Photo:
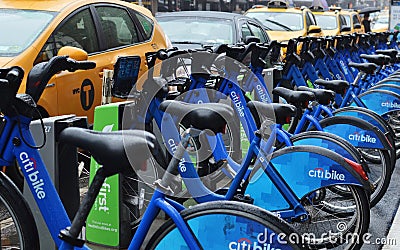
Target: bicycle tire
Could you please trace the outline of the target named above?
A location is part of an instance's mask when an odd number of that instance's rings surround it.
[[[1,219],[2,223],[8,222],[7,227],[1,226],[1,240],[2,248],[6,246],[3,244],[9,244],[8,249],[40,249],[39,238],[35,221],[27,203],[22,194],[12,181],[2,172],[0,175],[0,203]],[[19,243],[16,247],[14,240],[18,240],[14,238],[19,237]],[[10,235],[3,235],[3,232]]]
[[[305,234],[309,232],[315,232],[315,235],[320,234],[322,238],[320,239],[315,238],[306,243],[313,249],[319,249],[324,248],[331,249],[335,248],[344,249],[360,249],[363,244],[363,237],[368,231],[370,220],[370,210],[368,195],[362,187],[351,185],[346,185],[346,188],[350,190],[353,195],[355,204],[347,207],[338,206],[333,204],[328,204],[326,195],[320,202],[320,204],[310,204],[307,206],[307,210],[313,222],[308,221],[304,223],[298,222],[293,224],[294,229],[300,233]],[[317,216],[321,218],[317,220],[323,223],[321,231],[316,231],[311,228],[316,224]],[[336,221],[339,218],[345,219],[335,225]],[[351,240],[351,236],[358,236],[358,239]],[[322,236],[325,232],[330,232],[329,236]],[[342,197],[347,201],[349,197]],[[326,188],[324,191],[328,191],[330,189]],[[343,221],[349,219],[348,223]],[[353,215],[354,211],[356,211],[356,215]],[[332,226],[331,221],[335,221]],[[331,227],[325,225],[329,223]],[[306,199],[302,199],[303,203]],[[326,217],[322,216],[326,213]],[[312,212],[316,209],[315,213]]]
[[[203,243],[203,249],[221,249],[221,245],[217,245],[216,241],[221,241],[224,239],[228,242],[233,239],[239,241],[245,238],[249,241],[247,233],[255,234],[251,231],[261,226],[263,231],[267,228],[277,234],[281,233],[286,236],[281,238],[289,243],[286,248],[281,249],[304,249],[304,246],[297,243],[290,242],[289,237],[295,233],[287,223],[265,210],[249,204],[232,201],[216,201],[201,204],[188,208],[181,212],[182,217],[191,228],[200,243]],[[173,221],[169,219],[154,234],[149,241],[145,249],[155,249],[162,244],[162,249],[178,249],[179,242],[175,239],[173,244],[168,243],[169,239],[167,237],[173,237],[172,235],[178,231]],[[249,226],[242,229],[246,231],[246,235],[242,234],[239,236],[229,238],[228,231],[233,229],[228,226],[238,228],[241,221],[250,220],[252,224],[248,222],[241,225]],[[202,235],[196,233],[194,229],[196,222],[203,226],[205,230],[200,232]],[[223,231],[218,231],[221,235],[216,235],[216,231],[212,230],[207,231],[207,229],[218,227],[221,228],[225,221]],[[216,223],[215,218],[220,218],[226,216],[220,225]],[[208,244],[215,244],[215,248],[205,245],[204,236],[209,241]],[[233,219],[237,219],[234,224],[228,224],[226,218]],[[210,218],[215,219],[210,223]],[[252,229],[250,225],[255,226]]]

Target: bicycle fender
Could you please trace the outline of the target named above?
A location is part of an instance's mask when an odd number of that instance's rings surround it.
[[[400,80],[399,75],[391,75],[391,76],[376,83],[375,85],[384,84],[391,84],[400,85]]]
[[[356,117],[368,122],[377,127],[387,136],[391,145],[394,146],[394,138],[396,137],[394,131],[382,117],[373,111],[365,108],[348,106],[348,107],[341,108],[334,111],[333,114],[335,116],[351,116]]]
[[[398,85],[390,83],[384,83],[373,86],[367,90],[385,90],[393,92],[397,94],[400,94],[400,85]]]
[[[362,107],[357,107],[349,106],[347,107],[341,108],[336,110],[332,112],[334,116],[350,116],[354,117],[359,118],[368,122],[377,127],[383,132],[387,132],[392,136],[394,137],[395,135],[393,131],[387,123],[383,118],[373,111]]]
[[[325,118],[320,121],[320,124],[323,129],[323,131],[331,133],[339,136],[350,142],[353,146],[363,148],[370,148],[390,150],[392,146],[390,144],[384,134],[375,126],[370,123],[359,118],[354,117],[350,116],[334,116],[332,117]]]
[[[362,187],[369,192],[371,188],[368,180],[362,178],[360,174],[340,155],[330,150],[321,147],[311,146],[296,146],[286,147],[274,152],[270,161],[279,174],[284,180],[296,197],[300,200],[305,196],[321,188],[339,184],[354,185]],[[271,211],[281,210],[290,208],[289,204],[267,175],[268,167],[265,169],[261,167],[253,172],[246,190],[246,191],[254,200],[254,205],[259,206]]]
[[[308,131],[295,135],[290,138],[294,146],[305,145],[309,145],[321,147],[331,150],[346,158],[361,164],[361,158],[358,151],[349,143],[342,138],[333,134],[321,131]]]
[[[380,89],[376,89],[374,90],[369,90],[359,95],[358,98],[365,104],[367,108],[372,110],[374,111],[381,116],[386,114],[392,111],[400,111],[400,95],[390,91]],[[354,106],[353,104],[352,102],[352,106]]]

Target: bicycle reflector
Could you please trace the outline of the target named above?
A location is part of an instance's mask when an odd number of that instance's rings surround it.
[[[345,158],[344,159],[358,174],[365,180],[369,180],[369,179],[366,173],[361,165],[362,164],[359,164],[349,159]]]

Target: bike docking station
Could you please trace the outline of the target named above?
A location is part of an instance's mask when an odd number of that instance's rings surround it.
[[[44,137],[43,132],[46,134],[46,143],[39,151],[64,206],[70,219],[72,220],[79,207],[80,201],[78,167],[78,161],[77,148],[70,145],[66,145],[58,142],[58,136],[63,129],[69,127],[80,127],[87,128],[87,117],[78,117],[74,115],[65,115],[61,116],[53,117],[43,119],[44,129],[40,120],[31,121],[30,130],[34,138],[36,145],[42,145]],[[34,216],[40,240],[41,249],[56,249],[56,246],[48,230],[40,212],[25,180],[23,191],[24,198],[26,199]]]
[[[131,194],[128,201],[129,208],[124,201],[123,190],[123,183],[124,179],[122,175],[119,174],[106,178],[94,204],[86,222],[86,227],[85,236],[88,243],[108,248],[127,248],[132,238],[131,213],[136,217],[140,216],[139,210],[143,204],[145,192],[145,188],[136,181],[130,181],[128,186],[135,191],[137,195]],[[140,63],[140,57],[134,56],[129,57],[119,57],[114,67],[114,72],[105,72],[103,80],[103,86],[102,105],[95,107],[93,130],[106,132],[122,130],[122,118],[125,106],[134,104],[134,101],[111,103],[111,93],[114,97],[116,92],[118,92],[118,97],[128,99],[123,96],[125,91],[129,92],[136,81]],[[100,165],[92,159],[90,167],[90,183]],[[122,85],[117,83],[116,78],[121,79],[125,85],[123,89],[118,89]],[[137,180],[136,173],[132,172],[131,179]]]

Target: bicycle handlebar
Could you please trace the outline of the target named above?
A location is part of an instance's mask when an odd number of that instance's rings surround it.
[[[96,63],[88,61],[77,61],[67,56],[55,56],[47,62],[43,62],[35,65],[31,70],[28,75],[25,93],[30,95],[35,102],[39,100],[50,78],[59,72],[67,70],[71,72],[78,70],[86,70],[95,68]]]

